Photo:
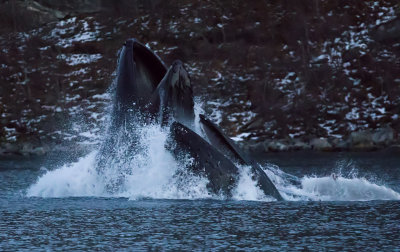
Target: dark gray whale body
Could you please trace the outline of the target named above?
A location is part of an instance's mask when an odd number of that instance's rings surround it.
[[[163,125],[166,125],[171,117],[175,118],[182,122],[191,122],[194,120],[193,95],[189,76],[181,61],[176,60],[168,70],[162,61],[148,48],[134,39],[129,39],[125,43],[120,53],[117,74],[117,83],[115,97],[113,117],[115,126],[117,127],[128,121],[133,117],[138,114],[147,120],[154,120]]]
[[[189,76],[186,70],[185,71],[182,61],[176,60],[169,69],[157,87],[150,101],[148,112],[154,115],[158,115],[158,120],[163,126],[167,125],[169,120],[172,118],[187,125],[191,125],[194,120],[194,109],[193,94]]]
[[[222,130],[203,115],[200,115],[200,121],[202,128],[211,144],[228,157],[233,161],[242,165],[246,165],[251,166],[251,171],[253,179],[255,180],[260,188],[266,195],[270,195],[279,200],[284,200],[272,182],[258,164],[248,158],[233,141],[222,132]]]
[[[121,131],[121,128],[130,127],[132,122],[141,124],[154,123],[170,127],[170,134],[165,146],[174,156],[178,160],[184,155],[189,155],[195,161],[188,167],[193,173],[207,177],[209,182],[207,187],[212,193],[224,195],[228,197],[232,196],[232,190],[237,184],[239,176],[239,170],[234,163],[250,166],[253,178],[259,187],[267,196],[271,196],[278,200],[283,200],[282,196],[262,169],[248,158],[218,126],[214,124],[203,115],[200,115],[200,123],[208,141],[193,131],[195,117],[192,87],[189,76],[182,62],[177,60],[167,69],[161,59],[148,48],[134,39],[128,39],[120,52],[115,98],[110,133]],[[115,153],[114,149],[117,140],[112,136],[104,143],[100,153],[99,170],[106,165],[107,159]]]
[[[145,109],[157,86],[163,78],[167,70],[163,62],[148,48],[134,39],[129,39],[124,44],[119,57],[117,73],[117,83],[115,95],[113,118],[114,127],[118,127],[123,123],[130,120],[135,114],[145,115]]]
[[[173,122],[170,128],[170,136],[169,143],[167,143],[167,149],[170,149],[176,157],[180,157],[185,154],[189,154],[194,160],[189,168],[196,173],[206,176],[209,180],[208,189],[217,194],[222,194],[227,196],[231,196],[231,191],[236,184],[239,173],[238,169],[229,159],[194,132],[187,127],[178,122]]]

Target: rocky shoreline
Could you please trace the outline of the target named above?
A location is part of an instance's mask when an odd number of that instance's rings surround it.
[[[400,142],[396,131],[389,127],[372,130],[365,130],[352,132],[347,138],[329,138],[309,136],[301,139],[292,139],[288,138],[284,139],[268,140],[262,142],[242,145],[247,151],[267,152],[303,151],[305,150],[324,151],[328,152],[335,151],[347,151],[351,152],[356,151],[372,151],[395,147],[400,147]]]
[[[37,157],[45,157],[52,154],[57,153],[61,153],[66,156],[70,156],[72,158],[80,157],[95,149],[97,145],[93,144],[70,144],[66,145],[56,144],[43,144],[21,143],[7,143],[0,146],[0,159],[14,158],[23,157],[29,158],[30,157],[34,158]]]
[[[243,141],[239,143],[244,150],[251,153],[255,152],[259,154],[273,152],[313,151],[318,152],[362,152],[377,151],[387,149],[400,149],[400,143],[397,132],[389,127],[372,130],[366,130],[353,132],[346,138],[341,139],[337,138],[325,138],[309,136],[301,139],[280,139],[266,140],[261,142]],[[79,143],[57,144],[33,144],[29,142],[21,143],[5,143],[0,146],[0,158],[15,157],[21,156],[26,157],[30,157],[45,156],[51,153],[57,152],[62,153],[70,153],[74,156],[78,156],[89,152],[96,149],[97,144]]]

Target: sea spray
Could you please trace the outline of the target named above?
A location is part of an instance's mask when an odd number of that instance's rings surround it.
[[[257,186],[257,182],[252,178],[251,166],[242,166],[238,165],[239,169],[239,180],[237,185],[232,194],[232,198],[236,200],[241,200],[264,201],[276,201],[276,199],[270,196],[266,196],[261,189]]]
[[[131,152],[127,151],[127,146],[119,142],[116,148],[117,158],[108,162],[104,170],[100,173],[96,170],[99,152],[95,151],[73,163],[67,164],[54,170],[49,171],[39,178],[38,181],[27,190],[27,196],[52,197],[89,196],[116,197],[127,197],[131,199],[150,198],[185,199],[207,198],[211,197],[207,189],[208,180],[204,177],[200,177],[191,173],[184,168],[185,164],[192,161],[188,159],[177,162],[169,152],[164,148],[165,142],[168,136],[166,131],[159,126],[155,125],[149,125],[140,129],[140,138],[138,142],[140,145],[139,151]],[[116,181],[119,181],[118,190],[109,191],[110,182],[113,186]]]
[[[128,166],[130,170],[123,177],[121,189],[113,194],[107,193],[106,186],[107,179],[103,176],[117,176],[113,174],[101,175],[95,169],[97,150],[91,153],[75,162],[64,165],[56,169],[49,171],[40,177],[37,182],[28,188],[26,196],[49,197],[75,197],[82,196],[87,197],[91,196],[100,197],[126,197],[132,199],[150,198],[167,199],[197,199],[206,198],[223,199],[218,195],[211,195],[207,189],[208,179],[191,174],[185,167],[184,162],[191,162],[190,158],[179,162],[175,161],[169,152],[164,149],[164,143],[168,133],[153,125],[145,130],[142,139],[148,142],[146,150],[135,157],[134,156]],[[343,178],[339,173],[337,178],[330,176],[306,176],[299,178],[283,172],[276,166],[266,165],[264,170],[275,184],[286,200],[341,201],[390,200],[400,200],[400,194],[382,185],[378,185],[362,177]],[[236,200],[253,200],[272,201],[263,195],[249,173],[248,167],[240,167],[240,177],[237,187],[233,190],[232,198]]]
[[[67,197],[90,196],[106,196],[102,181],[95,169],[95,159],[98,151],[95,151],[82,158],[81,158],[76,162],[66,164],[57,169],[51,171],[47,171],[44,175],[40,177],[36,183],[28,188],[27,192],[27,196],[48,197]]]
[[[324,201],[356,201],[379,200],[400,200],[400,194],[397,192],[383,185],[379,185],[364,177],[359,176],[357,170],[353,165],[345,177],[340,171],[343,169],[342,162],[338,162],[338,166],[334,168],[333,172],[327,176],[304,176],[300,178],[284,172],[276,165],[268,164],[264,167],[264,170],[271,179],[286,200],[301,200]]]
[[[311,196],[314,200],[333,201],[355,201],[378,200],[400,200],[400,194],[389,188],[375,184],[364,178],[345,178],[340,176],[336,178],[330,176],[325,177],[303,177],[301,181],[302,187],[302,191]]]
[[[186,199],[209,197],[206,185],[208,181],[206,179],[195,176],[189,173],[185,173],[181,172],[181,165],[185,166],[185,162],[190,162],[190,160],[181,160],[178,163],[171,154],[165,148],[165,142],[168,136],[166,130],[156,125],[150,125],[142,129],[140,141],[142,146],[142,151],[138,152],[134,158],[130,161],[130,173],[125,176],[124,186],[122,195],[132,199],[143,198],[165,198],[174,199],[188,198]],[[113,168],[118,170],[118,167]]]
[[[165,147],[165,143],[168,137],[168,129],[158,125],[144,124],[142,126],[128,125],[119,132],[114,132],[109,129],[105,130],[109,134],[115,134],[117,140],[111,144],[106,145],[107,150],[114,153],[105,163],[102,172],[98,170],[100,151],[96,150],[81,158],[76,162],[65,164],[58,168],[48,171],[38,179],[36,183],[27,189],[27,196],[48,197],[126,197],[133,200],[145,198],[166,199],[202,199],[206,198],[225,199],[219,195],[211,195],[207,188],[208,180],[204,177],[194,174],[187,169],[192,161],[189,157],[183,157],[177,161]],[[337,179],[330,176],[305,176],[300,178],[282,171],[278,166],[270,164],[265,165],[263,169],[286,200],[358,201],[367,200],[400,200],[400,194],[387,187],[373,183],[370,179],[359,177],[356,169],[352,165],[349,173],[344,173],[345,167],[341,161],[332,171],[337,174]],[[238,166],[240,171],[237,185],[232,192],[232,199],[239,200],[251,200],[274,201],[270,197],[266,197],[260,190],[250,174],[248,166]],[[202,111],[202,104],[199,99],[195,99],[195,119],[194,129],[198,134],[203,135],[198,122],[199,115]],[[109,115],[105,123],[109,123],[112,119]],[[102,139],[108,138],[107,134]]]

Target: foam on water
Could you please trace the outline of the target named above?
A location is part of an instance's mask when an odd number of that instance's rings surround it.
[[[238,166],[240,171],[239,176],[239,180],[237,185],[232,194],[232,198],[237,200],[241,200],[264,201],[276,201],[273,197],[269,197],[265,195],[261,189],[257,186],[257,182],[252,179],[252,176],[250,171],[251,167],[247,166]]]
[[[27,196],[52,197],[89,196],[118,197],[127,197],[132,199],[147,198],[187,199],[200,198],[206,198],[210,197],[206,186],[208,182],[205,178],[199,177],[184,171],[182,168],[183,163],[175,161],[171,153],[165,150],[164,146],[167,138],[167,132],[155,125],[150,125],[140,130],[140,151],[136,153],[133,157],[128,156],[131,152],[125,153],[112,162],[108,162],[105,170],[100,174],[96,169],[98,151],[93,152],[73,163],[69,164],[48,172],[38,179],[38,181],[28,189]],[[119,181],[120,187],[115,192],[111,193],[106,189],[111,181]]]
[[[186,172],[182,169],[186,162],[190,162],[190,160],[183,160],[183,162],[177,162],[169,151],[165,150],[165,142],[167,139],[167,132],[162,129],[158,126],[153,125],[142,131],[141,143],[145,144],[143,151],[137,154],[130,164],[130,171],[125,178],[124,183],[124,187],[119,196],[124,196],[132,199],[145,198],[191,199],[196,198],[205,198],[210,196],[206,187],[208,180],[195,176]]]
[[[312,196],[315,200],[334,201],[355,201],[378,200],[400,200],[400,194],[389,188],[375,184],[364,178],[349,178],[339,177],[335,179],[330,176],[328,177],[304,177],[301,179],[303,192],[304,192]]]
[[[101,179],[95,169],[95,159],[98,151],[95,151],[73,163],[64,165],[56,170],[49,171],[39,178],[35,184],[28,188],[27,196],[50,197],[87,196],[104,196],[104,185]]]
[[[202,199],[206,198],[223,199],[221,195],[211,195],[207,189],[208,180],[191,173],[186,167],[193,161],[188,157],[177,161],[164,146],[168,136],[168,128],[162,128],[157,125],[147,125],[133,132],[140,139],[130,140],[129,134],[123,134],[117,138],[115,145],[110,147],[117,152],[108,158],[100,173],[98,167],[99,151],[94,151],[73,163],[67,164],[47,172],[38,178],[37,182],[27,189],[27,196],[50,197],[75,197],[80,196],[111,197],[126,197],[134,200],[144,198],[169,199]],[[355,175],[348,177],[343,176],[339,173],[336,179],[331,176],[305,176],[301,178],[285,173],[274,165],[266,165],[263,169],[286,200],[356,201],[375,200],[400,200],[400,194],[391,189]],[[272,197],[265,196],[251,176],[250,167],[244,166],[238,166],[240,171],[237,185],[232,192],[232,199],[240,200],[275,201]],[[198,134],[203,135],[199,122],[199,113],[203,113],[200,101],[196,99],[195,108],[195,119],[194,129]],[[109,191],[110,185],[114,189]]]
[[[383,185],[379,185],[363,177],[359,177],[353,176],[349,177],[345,177],[341,174],[333,174],[330,176],[306,176],[299,178],[283,172],[277,167],[273,165],[268,165],[263,169],[271,179],[286,200],[302,200],[325,201],[357,201],[380,200],[400,200],[400,194],[397,192]]]
[[[99,174],[96,168],[96,159],[98,155],[98,151],[93,152],[73,163],[67,164],[46,173],[38,179],[38,181],[27,190],[27,196],[54,197],[98,196],[105,197],[126,197],[132,199],[150,198],[175,199],[191,199],[208,198],[221,199],[220,195],[211,195],[206,188],[208,180],[190,173],[184,168],[191,160],[189,159],[177,162],[169,151],[165,150],[164,146],[168,134],[166,130],[154,125],[150,125],[141,129],[141,150],[132,157],[127,157],[122,160],[117,160],[109,166],[105,173]],[[268,165],[263,168],[286,200],[354,201],[377,200],[400,200],[400,194],[382,185],[378,185],[362,177],[347,178],[338,173],[337,178],[330,176],[306,176],[299,178],[284,172],[274,165]],[[232,198],[238,200],[274,201],[273,198],[265,196],[251,177],[250,168],[246,166],[239,166],[240,172],[240,177],[237,185],[233,192]],[[109,180],[120,178],[121,187],[114,193],[107,192],[106,188]]]

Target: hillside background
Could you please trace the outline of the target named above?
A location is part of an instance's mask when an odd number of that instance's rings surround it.
[[[64,1],[39,0],[35,1],[4,1],[0,2],[0,154],[43,154],[54,149],[91,148],[100,137],[111,99],[108,89],[114,78],[118,52],[126,38],[136,38],[156,52],[168,65],[176,59],[181,59],[190,73],[197,103],[203,107],[205,113],[223,128],[227,134],[250,151],[279,151],[312,149],[328,151],[343,150],[370,150],[399,145],[400,119],[400,3],[394,0],[366,1],[313,0],[253,1],[136,0],[108,1],[104,0]]]

